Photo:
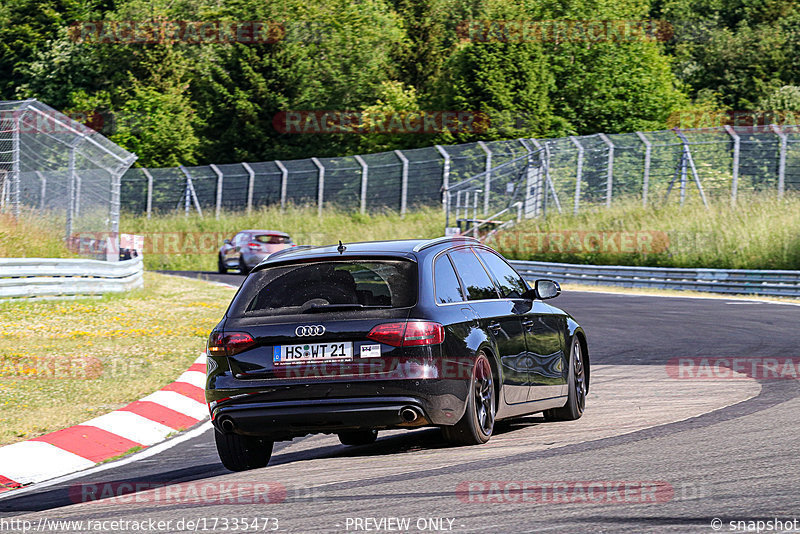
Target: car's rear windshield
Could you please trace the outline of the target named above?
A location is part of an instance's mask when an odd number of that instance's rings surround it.
[[[262,269],[251,274],[234,300],[229,311],[231,317],[240,317],[266,315],[282,315],[376,308],[402,308],[414,305],[417,297],[416,264],[405,260],[342,260],[286,265]]]
[[[260,243],[269,244],[283,244],[290,243],[291,239],[287,236],[274,235],[266,234],[255,235],[252,239]]]

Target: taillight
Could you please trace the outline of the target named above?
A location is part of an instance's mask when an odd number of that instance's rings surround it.
[[[414,321],[408,323],[405,332],[403,346],[433,345],[442,343],[444,339],[444,329],[441,324],[433,322]]]
[[[442,325],[438,323],[425,321],[408,321],[410,322],[388,323],[379,325],[373,328],[367,336],[368,339],[392,346],[398,347],[419,346],[439,344],[443,342],[444,338],[444,330]]]
[[[367,336],[368,339],[392,346],[401,347],[403,343],[403,338],[406,326],[406,323],[388,323],[374,327]]]
[[[208,354],[212,355],[231,356],[242,352],[254,346],[255,342],[251,335],[243,332],[230,332],[226,333],[214,332],[213,331],[208,341],[207,350]]]
[[[249,243],[248,245],[250,249],[260,249],[261,247],[262,246],[258,243]]]

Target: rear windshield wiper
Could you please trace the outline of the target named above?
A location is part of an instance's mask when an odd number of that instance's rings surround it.
[[[364,309],[372,309],[391,308],[391,306],[380,306],[382,305],[367,306],[360,304],[326,304],[322,305],[313,305],[300,313],[317,313],[329,311],[347,310]]]

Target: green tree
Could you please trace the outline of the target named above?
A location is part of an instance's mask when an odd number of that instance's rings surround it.
[[[360,140],[354,134],[285,134],[276,130],[274,123],[277,114],[283,111],[334,110],[357,111],[375,103],[382,83],[395,79],[396,69],[393,59],[405,43],[405,34],[399,19],[382,0],[367,0],[357,3],[341,0],[322,1],[279,0],[271,3],[229,2],[222,16],[231,20],[252,20],[273,21],[284,24],[286,35],[275,43],[215,45],[215,60],[201,66],[203,71],[192,88],[205,125],[201,133],[204,140],[204,154],[213,160],[227,162],[346,154],[356,151]]]

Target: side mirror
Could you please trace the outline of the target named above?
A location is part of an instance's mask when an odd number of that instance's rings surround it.
[[[231,240],[229,239],[224,239],[223,244],[229,245],[230,243],[231,245]]]
[[[545,279],[539,279],[535,281],[534,290],[538,298],[543,300],[557,297],[561,292],[560,286],[556,281]]]
[[[530,300],[539,299],[543,300],[557,297],[561,291],[560,285],[554,281],[546,279],[540,279],[535,281],[534,288],[529,290],[522,294],[521,298]]]

